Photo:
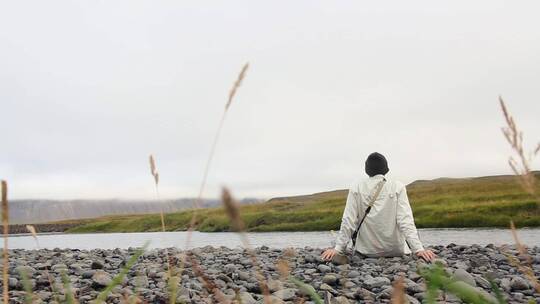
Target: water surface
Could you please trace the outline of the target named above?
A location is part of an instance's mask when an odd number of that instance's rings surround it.
[[[175,247],[185,248],[187,232],[148,232],[144,233],[114,233],[92,234],[48,234],[38,235],[39,248],[66,248],[89,249],[100,248],[105,249],[139,247],[149,240],[151,248]],[[498,245],[514,243],[510,229],[419,229],[420,238],[425,245],[445,245],[452,243],[463,245],[477,244],[482,245],[493,244]],[[335,237],[332,232],[269,232],[267,233],[248,233],[248,237],[252,246],[256,247],[264,245],[277,248],[296,247],[309,247],[323,248],[331,246]],[[209,233],[193,232],[190,248],[210,245],[216,247],[223,246],[232,248],[243,245],[237,234],[230,232]],[[9,237],[9,249],[36,249],[36,243],[32,236],[26,235]],[[530,246],[540,246],[540,228],[532,228],[530,229],[519,229],[518,234],[522,242]]]

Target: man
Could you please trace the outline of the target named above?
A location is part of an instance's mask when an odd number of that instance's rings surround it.
[[[365,171],[369,178],[353,185],[349,191],[339,234],[337,238],[335,247],[324,251],[321,257],[325,260],[333,260],[335,256],[343,255],[348,244],[352,239],[354,233],[360,224],[356,240],[356,245],[354,250],[364,256],[371,257],[390,256],[401,256],[412,252],[417,256],[431,262],[436,257],[431,250],[425,250],[419,238],[408,199],[405,186],[397,181],[389,180],[385,177],[389,170],[386,158],[382,155],[376,152],[369,155],[365,163]]]

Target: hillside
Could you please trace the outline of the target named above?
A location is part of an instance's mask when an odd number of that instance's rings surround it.
[[[155,201],[157,200],[117,200],[113,199],[107,200],[13,200],[10,204],[10,224],[40,224],[59,221],[99,218],[105,216],[124,215],[147,214],[158,213],[162,210],[167,213],[177,212],[183,210],[193,208],[195,201],[193,198],[184,198],[180,199]],[[206,199],[201,202],[201,206],[207,208],[220,206],[221,202],[215,199]],[[262,202],[261,200],[253,199],[244,199],[240,204],[249,204]]]
[[[540,210],[534,198],[523,192],[514,176],[494,176],[488,177],[453,179],[438,179],[430,181],[415,181],[407,187],[416,221],[418,227],[508,227],[509,221],[513,219],[517,226],[540,226]],[[241,212],[249,231],[293,231],[338,230],[347,194],[346,189],[301,196],[274,198],[263,204],[242,206]],[[68,232],[115,232],[160,231],[159,215],[139,215],[137,216],[109,217],[96,220],[71,229]],[[198,231],[229,231],[229,221],[221,208],[208,208],[198,211]],[[185,230],[192,215],[191,210],[166,215],[167,229],[172,231]],[[535,175],[540,180],[540,172]]]

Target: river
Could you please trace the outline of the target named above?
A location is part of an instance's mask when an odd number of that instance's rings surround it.
[[[22,249],[51,248],[65,248],[88,249],[100,248],[105,249],[138,247],[149,241],[149,248],[177,247],[184,248],[186,244],[187,232],[150,232],[146,233],[114,233],[92,234],[44,234],[38,235],[38,245],[31,235],[14,235],[10,237],[8,247],[12,249]],[[482,245],[493,244],[497,245],[508,244],[514,244],[511,231],[507,229],[419,229],[420,238],[425,245],[446,245],[452,243],[463,245],[477,244]],[[264,245],[277,248],[296,247],[307,247],[324,248],[333,245],[334,234],[330,232],[270,232],[268,233],[248,233],[247,235],[251,246],[256,247]],[[215,247],[224,246],[232,248],[243,245],[237,234],[231,232],[209,233],[193,232],[190,248],[210,245]],[[540,246],[540,228],[518,229],[518,234],[521,242],[529,246]]]

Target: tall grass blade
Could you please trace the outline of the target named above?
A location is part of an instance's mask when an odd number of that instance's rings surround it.
[[[492,289],[499,304],[505,304],[506,302],[502,293],[502,292],[499,287],[493,280],[490,279],[488,280]]]
[[[291,276],[289,279],[291,282],[297,286],[299,290],[308,295],[312,300],[314,302],[317,304],[324,304],[323,300],[320,297],[312,286],[307,284],[296,278]]]
[[[9,218],[8,193],[8,186],[6,181],[1,180],[1,196],[3,235],[4,244],[3,251],[3,303],[9,303],[9,288],[8,284],[9,274],[9,257],[8,246],[9,224]]]
[[[437,263],[430,267],[426,267],[420,271],[420,273],[427,283],[428,291],[427,303],[435,303],[438,290],[446,291],[454,295],[466,303],[477,304],[496,304],[500,301],[495,302],[487,298],[478,290],[464,282],[454,280],[446,273],[441,265]]]
[[[32,304],[34,300],[33,292],[31,283],[26,271],[22,270],[21,269],[20,273],[22,280],[23,290],[24,288],[25,293],[24,298],[24,302],[27,304]]]
[[[71,287],[71,283],[69,278],[67,274],[63,271],[61,272],[61,276],[65,292],[65,298],[66,304],[73,304],[77,303],[77,300],[76,300]]]

